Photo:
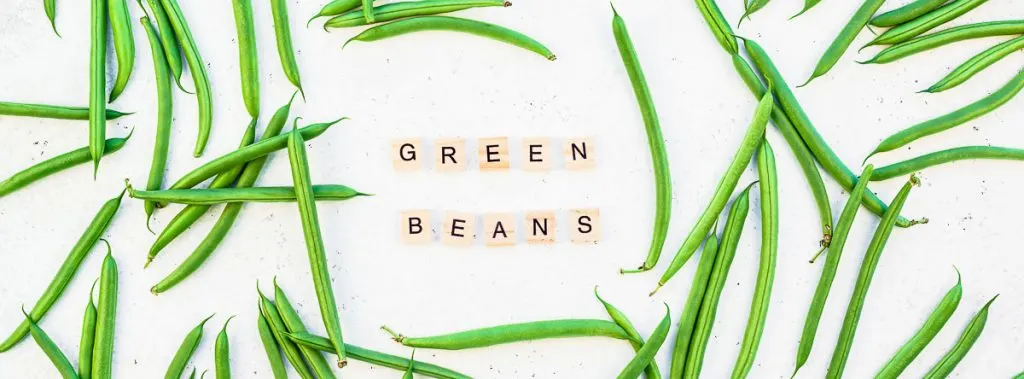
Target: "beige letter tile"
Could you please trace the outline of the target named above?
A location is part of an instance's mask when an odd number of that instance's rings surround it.
[[[550,170],[552,166],[551,143],[549,138],[543,137],[536,137],[534,138],[524,138],[522,141],[522,168],[526,171],[545,171]]]
[[[449,139],[439,139],[435,141],[435,156],[436,170],[444,172],[462,171],[466,169],[468,157],[466,153],[466,140],[459,138],[453,138]]]
[[[483,225],[482,232],[485,245],[493,247],[498,246],[511,246],[516,244],[516,235],[515,231],[516,225],[516,221],[514,215],[510,213],[488,213],[483,216]]]
[[[402,139],[396,139],[392,140],[392,150],[393,166],[396,171],[411,171],[419,169],[422,165],[421,164],[420,150],[421,144],[418,138],[404,138]]]
[[[594,168],[596,164],[596,150],[592,139],[588,137],[580,137],[578,138],[570,138],[566,140],[565,147],[565,164],[567,169],[572,170],[582,170]]]
[[[571,218],[570,223],[570,240],[574,243],[597,243],[600,239],[600,210],[595,208],[593,209],[580,209],[570,210],[569,214]]]
[[[510,161],[508,141],[508,137],[496,137],[494,138],[483,138],[478,141],[478,158],[481,171],[489,171],[508,170],[510,166]]]
[[[403,242],[407,244],[425,244],[432,241],[432,226],[431,222],[430,211],[424,210],[409,211],[401,212],[400,217],[400,233]]]
[[[473,243],[474,235],[476,230],[475,225],[475,215],[470,213],[454,212],[447,212],[443,220],[444,224],[443,229],[442,240],[446,245],[461,247],[471,246]]]
[[[525,238],[528,244],[554,244],[556,235],[556,224],[555,213],[552,211],[527,212],[525,219],[524,232]]]

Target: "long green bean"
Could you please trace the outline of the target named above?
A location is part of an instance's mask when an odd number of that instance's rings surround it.
[[[380,23],[410,17],[434,15],[479,7],[508,7],[512,5],[510,1],[502,0],[420,0],[416,1],[401,1],[373,7],[374,23]],[[362,10],[355,9],[357,6],[335,13],[339,15],[328,20],[324,25],[324,29],[360,26],[368,24]],[[330,4],[338,3],[337,10],[350,6],[346,1],[354,1],[358,3],[362,0],[339,0]],[[322,10],[315,18],[322,15],[329,15]]]
[[[183,13],[176,0],[161,0],[161,4],[168,17],[179,45],[182,49],[192,75],[198,103],[198,134],[193,155],[197,157],[201,156],[206,146],[212,127],[212,92],[205,64],[202,58]]]
[[[468,376],[443,367],[421,361],[416,361],[414,366],[411,360],[401,357],[375,351],[350,344],[346,344],[346,351],[352,359],[399,370],[411,367],[415,373],[431,377],[445,379],[471,379]],[[287,338],[302,346],[312,347],[327,353],[333,353],[333,347],[329,339],[307,333],[290,333]]]
[[[305,99],[292,42],[288,13],[287,4],[286,0],[270,0],[276,38],[278,54],[285,74],[289,81],[295,86]]]
[[[90,147],[82,147],[46,160],[25,169],[14,174],[0,182],[0,197],[4,197],[37,181],[53,174],[75,166],[89,162],[90,158]],[[112,138],[105,141],[104,155],[111,154],[120,150],[132,135],[122,138]]]
[[[181,83],[181,77],[183,69],[182,53],[174,30],[170,20],[159,0],[147,0],[152,12],[152,17],[155,22],[160,36],[162,49],[164,50],[164,55],[168,63],[171,72],[179,89],[187,93],[191,93],[184,89]]]
[[[926,379],[939,379],[948,377],[952,371],[966,355],[973,346],[982,333],[987,322],[990,307],[999,295],[996,295],[983,306],[980,311],[976,313],[962,333],[956,343],[924,377]]]
[[[90,120],[90,112],[88,107],[77,107],[41,104],[18,103],[8,102],[0,102],[0,115],[9,116],[16,116],[70,120]],[[105,120],[113,120],[132,113],[121,112],[113,109],[105,109]]]
[[[238,42],[239,56],[239,67],[243,101],[249,114],[254,120],[258,118],[260,109],[260,90],[257,47],[255,33],[251,0],[232,0]]]
[[[296,201],[295,191],[293,187],[262,187],[240,188],[198,189],[151,191],[138,191],[129,187],[129,196],[138,199],[171,203],[202,205],[212,205],[226,203],[261,202],[291,202]],[[313,194],[317,201],[331,201],[346,200],[361,196],[371,196],[343,185],[313,185]]]
[[[163,183],[165,169],[169,151],[170,137],[173,115],[171,84],[169,68],[156,30],[151,23],[148,17],[142,17],[140,21],[148,39],[151,49],[151,53],[154,64],[155,79],[157,92],[157,117],[155,139],[152,162],[150,166],[149,175],[146,187],[147,191],[160,189]],[[148,220],[155,209],[155,202],[146,201],[143,206]]]
[[[274,302],[284,324],[287,333],[303,333],[308,332],[300,317],[283,291],[277,284],[276,277],[274,283]],[[305,359],[316,376],[321,379],[336,378],[326,360],[320,351],[301,345],[297,345],[299,351]]]
[[[869,60],[861,63],[867,64],[880,63],[888,63],[905,57],[953,43],[966,40],[995,36],[1024,34],[1024,20],[1011,20],[1009,21],[996,21],[962,25],[922,36],[897,44],[888,47]]]
[[[264,316],[262,310],[262,301],[258,301],[257,324],[258,332],[269,362],[274,379],[287,379],[288,375],[281,356],[280,347],[278,344],[267,320]]]
[[[511,29],[496,25],[474,20],[445,16],[422,16],[392,22],[367,29],[345,42],[344,46],[354,41],[371,42],[422,31],[450,31],[470,34],[498,41],[525,49],[538,54],[551,61],[557,60],[555,54],[541,43],[525,35]]]
[[[965,82],[976,74],[1014,52],[1024,49],[1024,35],[996,45],[972,57],[951,71],[947,75],[924,91],[930,93],[941,92],[957,86]]]
[[[695,272],[683,312],[680,318],[679,325],[672,355],[669,378],[683,378],[691,340],[699,313],[701,304],[711,276],[719,246],[715,227],[711,231],[701,253],[701,257]]]
[[[894,27],[879,35],[865,46],[880,45],[889,45],[904,42],[946,23],[966,13],[989,0],[955,0],[939,8],[933,10],[912,20]]]
[[[481,328],[441,335],[422,337],[408,337],[394,332],[385,326],[381,328],[393,337],[395,341],[409,347],[450,350],[457,350],[477,348],[509,343],[542,339],[581,337],[607,337],[629,341],[631,337],[617,324],[610,321],[590,319],[562,319],[520,323]]]
[[[907,160],[891,164],[877,169],[875,175],[872,180],[878,181],[898,177],[931,167],[955,161],[977,159],[1012,160],[1024,161],[1024,149],[1020,149],[989,146],[964,146],[931,153]]]
[[[90,80],[89,113],[89,148],[90,156],[93,162],[95,179],[101,157],[104,155],[106,126],[106,60],[107,0],[91,0],[90,57],[89,76]]]
[[[74,367],[65,355],[44,330],[39,327],[31,318],[23,308],[21,309],[26,321],[30,324],[30,333],[37,344],[46,355],[64,379],[79,379]]]
[[[884,13],[875,17],[871,20],[870,25],[878,27],[894,27],[911,21],[945,4],[948,0],[916,0],[903,6]]]
[[[738,45],[736,42],[732,28],[725,19],[715,0],[695,0],[696,5],[719,44],[730,54],[736,54],[738,51]]]
[[[839,60],[853,42],[856,37],[868,24],[872,17],[884,3],[884,0],[865,0],[827,49],[818,62],[812,74],[807,81],[798,87],[802,87],[808,84],[813,80],[826,74]],[[775,82],[778,87],[787,87],[782,83]],[[757,58],[754,58],[756,65],[761,66],[757,64]],[[788,113],[792,119],[794,115]],[[808,140],[809,145],[813,144]]]
[[[288,361],[289,361],[303,379],[311,379],[315,378],[309,368],[306,364],[296,344],[286,337],[287,328],[275,304],[260,291],[257,284],[257,288],[261,303],[261,311],[266,320],[267,320],[273,335]]]
[[[111,27],[115,53],[117,60],[117,74],[110,95],[109,102],[114,102],[124,90],[129,80],[134,67],[134,58],[135,54],[134,39],[132,34],[130,16],[128,9],[126,0],[109,0],[108,5],[109,22]]]
[[[92,371],[91,378],[96,379],[112,379],[112,366],[115,340],[118,288],[118,274],[116,262],[111,253],[110,247],[108,242],[106,256],[103,261],[99,283],[99,290],[97,310],[97,324],[92,357]]]
[[[906,368],[934,338],[956,310],[962,297],[962,288],[960,275],[958,270],[956,285],[950,288],[925,322],[911,338],[900,348],[874,378],[878,379],[897,379]]]

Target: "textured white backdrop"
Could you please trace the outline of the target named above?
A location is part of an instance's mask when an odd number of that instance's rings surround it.
[[[617,269],[638,264],[646,254],[653,214],[652,172],[643,125],[613,40],[608,3],[576,0],[549,2],[518,0],[513,7],[472,10],[459,14],[515,28],[545,43],[559,55],[556,63],[497,42],[451,33],[427,33],[339,49],[356,30],[326,32],[301,26],[323,1],[289,1],[295,45],[308,102],[297,101],[291,113],[313,122],[348,115],[351,120],[308,144],[314,182],[348,184],[378,196],[319,206],[330,266],[347,342],[402,355],[410,353],[377,330],[381,323],[416,336],[505,323],[560,318],[607,318],[590,291],[598,284],[605,298],[624,309],[645,336],[654,328],[668,302],[675,323],[689,287],[693,263],[652,299],[647,295],[710,196],[756,105],[690,0],[658,0],[615,4],[628,24],[660,113],[674,180],[673,217],[662,263],[651,274],[620,276]],[[931,217],[930,225],[895,230],[875,276],[847,369],[848,377],[870,377],[920,324],[955,280],[954,265],[964,273],[964,297],[958,312],[906,373],[919,377],[950,347],[975,311],[997,292],[987,330],[954,373],[960,377],[1006,377],[1021,370],[1024,262],[1019,249],[1021,162],[963,162],[927,171],[905,208],[905,215]],[[125,200],[108,233],[121,274],[114,374],[124,379],[161,376],[184,334],[206,315],[217,312],[192,362],[202,370],[213,367],[213,339],[227,315],[240,315],[230,326],[232,365],[237,378],[269,377],[268,366],[255,329],[255,282],[268,291],[276,275],[312,330],[322,333],[297,211],[293,204],[248,204],[223,245],[195,275],[166,294],[154,296],[147,290],[190,252],[217,218],[212,211],[167,249],[147,271],[142,268],[152,237],[145,229],[141,202]],[[154,135],[155,95],[149,49],[141,29],[135,28],[137,67],[123,97],[111,107],[137,113],[109,123],[108,136],[123,136],[134,126],[136,134],[122,151],[104,158],[97,181],[85,164],[0,199],[0,328],[4,335],[21,320],[20,305],[32,305],[101,203],[121,190],[125,176],[141,186],[147,175]],[[970,56],[998,41],[989,39],[962,43],[884,66],[854,64],[876,50],[846,54],[830,74],[795,92],[821,132],[845,162],[855,166],[882,138],[899,129],[971,102],[1004,84],[1024,63],[1019,54],[1005,59],[959,88],[940,94],[915,94]],[[53,36],[38,0],[3,0],[0,19],[0,100],[86,105],[88,88],[88,1],[58,1],[57,23],[63,39]],[[820,235],[814,203],[793,157],[776,131],[768,130],[779,162],[782,230],[775,287],[765,333],[751,377],[789,377],[802,324],[821,267],[806,264]],[[453,249],[440,244],[413,248],[398,243],[397,212],[417,208],[480,212],[599,207],[603,215],[604,240],[597,246],[556,245]],[[576,136],[593,135],[601,151],[595,171],[480,173],[393,172],[388,154],[390,138]],[[195,99],[176,90],[174,130],[168,182],[206,160],[234,149],[248,120],[240,95],[235,27],[229,1],[180,0],[212,77],[215,123],[207,153],[200,159],[191,158],[196,119]],[[634,355],[627,344],[607,339],[546,340],[459,352],[421,350],[416,357],[483,378],[611,378]],[[803,17],[787,21],[801,6],[798,1],[775,0],[737,32],[760,41],[792,84],[802,82],[859,2],[825,1]],[[723,377],[731,371],[748,313],[760,243],[757,196],[720,307],[704,368],[705,377]],[[87,142],[87,122],[0,117],[0,178]],[[851,234],[810,361],[799,376],[810,379],[824,374],[865,247],[878,219],[862,210]],[[956,145],[991,143],[1024,148],[1020,97],[993,114],[876,159],[880,164]],[[74,362],[88,287],[98,275],[102,251],[97,247],[42,324]],[[292,92],[278,61],[268,2],[254,0],[264,121]],[[0,355],[0,378],[53,378],[56,371],[31,341]],[[1022,18],[1024,12],[1007,0],[991,1],[953,23]],[[291,179],[285,154],[275,154],[259,183],[287,186]],[[393,378],[398,372],[356,362],[340,373],[349,378]],[[902,179],[872,185],[885,200],[896,193]],[[827,179],[835,214],[847,199],[839,187]],[[742,12],[740,0],[720,3],[732,23]],[[163,227],[178,208],[157,212],[153,227]],[[658,358],[666,372],[671,348],[663,348]],[[856,40],[857,48],[872,37],[866,30]],[[134,23],[143,14],[130,3]],[[750,169],[740,183],[755,179]]]

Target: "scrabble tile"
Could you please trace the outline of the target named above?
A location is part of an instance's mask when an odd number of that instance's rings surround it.
[[[478,141],[478,160],[481,171],[491,171],[508,170],[511,162],[507,137],[496,137],[494,138],[483,138]]]
[[[521,157],[523,170],[528,171],[546,171],[551,169],[553,157],[551,149],[551,139],[543,137],[535,137],[533,138],[524,138],[522,141],[522,152]]]
[[[580,244],[591,243],[597,243],[600,239],[600,210],[596,209],[575,209],[569,211],[570,218],[569,222],[570,226],[570,238],[571,242]]]
[[[554,244],[556,237],[556,219],[554,211],[536,211],[526,213],[523,233],[528,244]]]
[[[435,170],[442,172],[452,172],[465,170],[467,166],[468,155],[466,153],[466,140],[461,138],[452,138],[450,139],[439,139],[435,141],[435,147],[434,151],[435,159]]]
[[[433,241],[433,237],[430,211],[425,210],[401,211],[400,218],[400,233],[402,241],[407,244],[425,244]]]
[[[413,171],[422,167],[421,161],[422,157],[421,144],[420,140],[415,138],[405,138],[401,139],[396,139],[392,140],[392,147],[391,152],[395,171]]]
[[[510,246],[515,245],[517,241],[516,230],[516,220],[513,214],[509,213],[488,213],[483,216],[483,226],[481,231],[485,245],[493,247],[500,246]]]
[[[582,170],[591,169],[596,166],[596,160],[595,147],[591,138],[587,137],[580,137],[578,138],[568,138],[565,143],[564,157],[566,168],[570,170]]]
[[[443,221],[443,233],[441,237],[442,242],[450,246],[463,247],[472,246],[476,230],[476,215],[471,213],[453,212],[446,212]]]

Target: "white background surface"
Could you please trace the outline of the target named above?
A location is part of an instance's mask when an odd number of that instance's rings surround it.
[[[545,43],[559,55],[556,63],[493,41],[449,33],[426,33],[340,49],[340,44],[357,30],[323,31],[301,26],[322,2],[289,1],[295,46],[308,100],[296,102],[291,114],[312,122],[349,115],[352,119],[308,144],[314,182],[347,184],[378,196],[318,206],[347,342],[401,355],[410,353],[377,330],[382,323],[410,335],[427,335],[505,323],[561,318],[608,318],[590,291],[598,284],[605,298],[622,308],[646,336],[671,305],[674,326],[692,279],[693,262],[652,299],[647,296],[711,194],[756,106],[691,1],[618,2],[617,7],[627,22],[657,104],[669,152],[674,186],[673,216],[662,262],[652,273],[621,277],[617,269],[638,264],[645,256],[654,214],[651,165],[641,118],[613,40],[608,3],[589,1],[519,1],[513,7],[472,10],[459,14],[515,28]],[[931,224],[893,232],[870,291],[846,373],[853,378],[870,377],[915,330],[955,280],[954,265],[964,273],[964,298],[950,322],[906,372],[919,377],[951,346],[977,308],[998,292],[984,335],[954,373],[959,377],[1006,377],[1021,370],[1024,261],[1019,250],[1021,165],[1013,162],[963,162],[928,170],[904,209],[907,216],[929,216]],[[268,291],[276,275],[311,329],[323,335],[295,204],[248,204],[223,245],[196,274],[166,294],[154,296],[147,290],[184,258],[203,237],[219,212],[211,212],[167,249],[148,270],[141,269],[153,237],[145,229],[141,202],[127,199],[106,235],[113,245],[121,277],[114,374],[122,379],[161,376],[185,333],[207,314],[217,313],[191,363],[202,369],[213,368],[213,339],[228,314],[241,316],[230,325],[232,369],[237,377],[269,377],[269,369],[255,329],[256,280]],[[123,136],[134,126],[136,134],[122,151],[104,158],[96,181],[85,164],[0,199],[0,327],[4,334],[21,321],[20,305],[32,305],[100,205],[121,190],[125,176],[140,186],[146,182],[154,134],[155,96],[149,47],[141,29],[135,27],[136,69],[124,95],[111,107],[137,113],[109,123],[108,136]],[[962,43],[884,66],[856,65],[876,50],[846,54],[830,74],[795,92],[822,134],[852,167],[882,139],[897,130],[972,102],[1004,84],[1024,63],[1022,56],[1011,56],[960,87],[942,94],[916,94],[967,58],[998,41],[991,39]],[[38,0],[4,0],[0,20],[0,100],[85,106],[88,92],[88,1],[58,1],[57,20],[63,39],[53,36]],[[813,199],[785,142],[769,128],[779,164],[782,230],[774,294],[763,340],[751,377],[789,377],[801,328],[821,267],[806,264],[820,236]],[[403,246],[395,227],[398,211],[420,208],[474,212],[600,207],[605,235],[599,245],[520,246],[504,249]],[[393,172],[388,152],[390,139],[401,137],[563,137],[593,135],[599,147],[599,167],[591,172],[479,173]],[[230,1],[181,1],[209,70],[214,91],[214,127],[207,153],[199,160],[190,157],[196,132],[195,98],[175,90],[175,119],[168,183],[206,160],[234,149],[248,120],[240,95],[236,35]],[[634,354],[625,342],[603,339],[537,341],[469,351],[421,351],[416,357],[481,378],[611,378]],[[792,84],[802,82],[859,2],[827,1],[798,19],[786,21],[803,4],[774,1],[737,32],[760,41]],[[704,377],[724,377],[731,372],[749,309],[760,243],[758,199],[752,195],[751,212],[719,311],[704,368]],[[0,178],[87,142],[87,122],[0,117]],[[821,377],[827,366],[865,248],[878,219],[862,209],[851,234],[811,357],[799,377]],[[880,164],[947,147],[988,143],[1021,148],[1023,111],[1019,98],[990,115],[874,160]],[[88,287],[98,275],[103,252],[97,247],[42,324],[74,362]],[[263,124],[294,90],[280,71],[268,2],[254,1],[259,47]],[[0,378],[53,378],[56,371],[31,341],[0,355]],[[990,1],[954,24],[1024,17],[1010,0]],[[290,185],[286,155],[274,154],[259,184]],[[394,378],[401,373],[356,362],[340,373],[349,378]],[[894,195],[903,179],[872,185],[885,200]],[[829,178],[832,207],[837,215],[847,197]],[[734,23],[742,12],[740,1],[722,1],[723,12]],[[160,229],[178,209],[158,211],[153,226]],[[667,372],[671,348],[663,348],[658,361]],[[872,37],[865,30],[853,45],[857,48]],[[143,14],[131,3],[133,22]],[[114,76],[112,52],[107,77]],[[755,179],[751,169],[740,183]]]

